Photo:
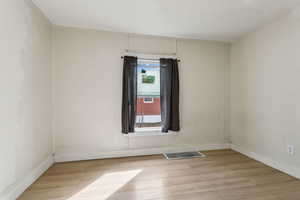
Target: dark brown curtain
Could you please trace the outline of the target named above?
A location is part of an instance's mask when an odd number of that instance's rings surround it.
[[[162,132],[168,132],[169,130],[174,131],[179,131],[180,129],[179,110],[179,80],[178,63],[177,59],[169,59],[163,58],[161,59],[160,60],[160,84],[161,90],[160,88],[161,96],[161,106],[162,128]]]
[[[134,132],[136,115],[136,110],[137,88],[137,57],[126,56],[124,57],[123,72],[123,81],[122,102],[122,133],[127,134],[133,132]]]

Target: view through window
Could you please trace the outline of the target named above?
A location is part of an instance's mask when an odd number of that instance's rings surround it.
[[[159,60],[152,60],[138,59],[137,87],[137,109],[136,124],[136,128],[153,128],[161,126],[161,119],[160,96],[160,64]]]

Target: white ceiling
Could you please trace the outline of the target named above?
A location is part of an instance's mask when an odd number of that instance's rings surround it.
[[[228,41],[232,41],[281,16],[285,15],[295,7],[300,4],[300,0],[32,0],[56,26],[57,25],[104,30],[119,32],[135,33],[178,37]]]

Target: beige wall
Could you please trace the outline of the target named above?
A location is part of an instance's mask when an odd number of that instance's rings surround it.
[[[179,133],[163,136],[133,137],[127,137],[121,134],[122,59],[120,57],[125,54],[125,49],[146,53],[154,53],[159,54],[176,52],[176,40],[172,38],[153,37],[87,30],[58,27],[54,27],[54,63],[55,103],[54,132],[56,140],[56,156],[59,160],[89,156],[115,151],[126,150],[181,146],[191,146],[217,144],[223,144],[228,142],[228,135],[225,124],[226,107],[225,103],[227,82],[226,73],[228,69],[229,48],[226,43],[192,40],[178,40],[177,47],[178,55],[181,60],[180,67],[180,80],[181,88],[180,104],[182,129]]]
[[[300,103],[299,69],[300,59],[300,19],[296,12],[245,37],[231,46],[221,42],[165,38],[58,27],[51,28],[51,23],[27,0],[3,0],[0,9],[0,36],[1,40],[0,53],[0,119],[1,123],[0,158],[0,200],[2,195],[17,187],[18,182],[29,174],[55,151],[58,160],[90,158],[115,152],[142,150],[147,153],[150,148],[194,147],[213,148],[220,147],[231,140],[234,146],[268,159],[283,166],[287,166],[299,175],[300,159],[297,151],[300,147]],[[121,109],[122,61],[120,57],[125,54],[125,49],[139,52],[160,54],[177,53],[181,61],[179,68],[180,72],[180,106],[182,131],[162,136],[129,137],[121,135]],[[288,144],[295,145],[296,153],[293,157],[286,153]]]
[[[230,77],[231,83],[230,87],[231,93],[231,139],[233,144],[246,151],[254,153],[275,163],[273,165],[279,165],[300,177],[300,159],[299,155],[300,145],[300,81],[299,77],[300,71],[300,20],[296,12],[288,16],[281,19],[245,37],[240,41],[232,45],[231,52],[231,73]],[[287,154],[287,144],[295,145],[296,153],[293,157]]]
[[[42,15],[30,2],[17,0],[2,0],[0,8],[0,41],[1,39],[0,52],[1,57],[0,62],[0,132],[1,136],[0,143],[0,196],[5,193],[28,174],[52,153],[51,118],[51,92],[50,88],[51,60],[51,25]]]

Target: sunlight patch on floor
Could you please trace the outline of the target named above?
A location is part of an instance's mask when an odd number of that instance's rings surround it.
[[[124,171],[118,172],[107,173],[100,177],[96,180],[68,199],[69,200],[105,200],[111,196],[114,193],[135,177],[142,171],[141,169],[137,169],[137,170]]]

